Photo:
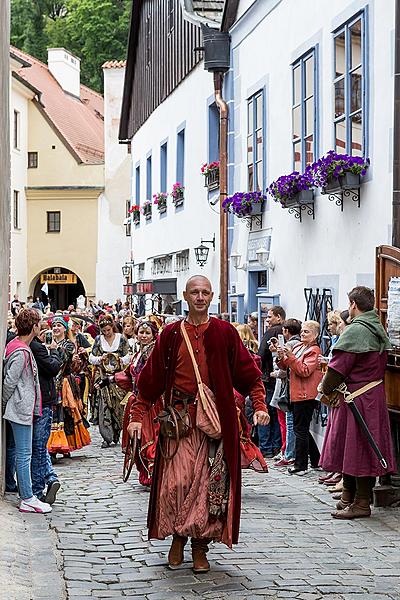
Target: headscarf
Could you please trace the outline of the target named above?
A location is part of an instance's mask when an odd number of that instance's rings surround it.
[[[59,323],[64,326],[64,327],[68,332],[69,322],[69,316],[67,315],[57,315],[53,317],[51,321],[51,325],[52,327],[54,323]]]

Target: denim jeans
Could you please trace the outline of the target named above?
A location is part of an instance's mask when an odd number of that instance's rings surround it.
[[[33,422],[32,454],[31,471],[33,493],[39,498],[43,497],[45,485],[52,481],[57,480],[57,476],[53,470],[47,448],[47,443],[51,432],[52,416],[52,409],[49,405],[42,408],[42,416],[35,416]]]
[[[281,448],[282,443],[281,434],[277,413],[276,408],[270,406],[274,391],[273,389],[266,388],[266,400],[270,417],[270,424],[265,426],[259,425],[258,424],[259,445],[259,449],[263,454],[270,453],[277,449]]]
[[[295,460],[295,436],[293,426],[293,412],[286,412],[286,441],[285,460]]]
[[[33,425],[23,425],[10,421],[15,442],[16,454],[16,470],[20,499],[27,499],[33,497],[31,475],[32,438]]]
[[[14,490],[17,484],[15,479],[16,467],[16,451],[14,438],[12,429],[10,423],[6,420],[6,463],[5,482],[6,490]]]

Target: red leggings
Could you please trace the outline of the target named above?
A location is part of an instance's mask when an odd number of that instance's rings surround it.
[[[283,455],[286,449],[286,413],[281,410],[277,407],[277,412],[280,429],[281,430],[282,444],[281,450],[282,454]]]

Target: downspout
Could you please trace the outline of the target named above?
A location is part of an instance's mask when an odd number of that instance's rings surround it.
[[[400,248],[400,0],[396,0],[395,7],[395,46],[394,50],[395,56],[394,93],[393,142],[393,187],[392,210],[392,245],[396,247]]]
[[[219,72],[214,72],[214,82],[215,102],[219,109],[220,117],[219,171],[220,175],[220,272],[220,313],[228,312],[228,215],[223,209],[222,205],[227,195],[228,179],[227,180],[228,160],[228,153],[227,149],[228,135],[228,106],[222,95],[223,81],[223,73]]]

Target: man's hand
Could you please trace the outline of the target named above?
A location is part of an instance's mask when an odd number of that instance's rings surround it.
[[[270,421],[270,417],[267,411],[256,411],[253,416],[253,421],[254,425],[268,425]]]
[[[141,439],[141,435],[142,423],[138,422],[132,422],[128,424],[127,430],[130,437],[131,438],[133,438],[135,431],[138,435],[138,439]]]

